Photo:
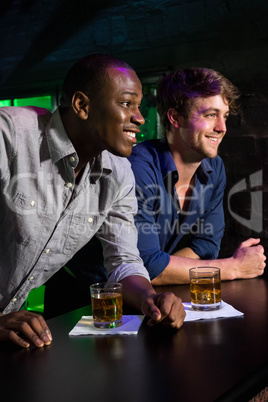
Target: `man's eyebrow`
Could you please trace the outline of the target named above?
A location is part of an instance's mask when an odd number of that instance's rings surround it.
[[[203,109],[199,110],[200,113],[206,113],[210,111],[220,112],[220,109],[212,107],[210,107]],[[224,113],[225,114],[229,114],[229,109]]]
[[[133,96],[137,98],[139,98],[139,94],[133,91],[124,91],[121,93],[121,97],[123,95],[128,95]],[[141,94],[141,102],[143,99],[143,94]]]
[[[125,95],[130,95],[138,97],[138,93],[137,93],[133,91],[124,91],[123,90],[122,95],[127,94]]]

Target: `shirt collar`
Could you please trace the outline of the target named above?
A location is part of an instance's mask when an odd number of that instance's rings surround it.
[[[78,161],[78,156],[74,147],[65,130],[58,107],[52,115],[49,123],[46,130],[47,134],[47,138],[48,146],[51,157],[52,163],[57,163],[61,159],[65,157],[73,154],[77,155],[77,159]],[[110,159],[107,151],[103,151],[102,154],[98,155],[91,164],[90,171],[91,169],[91,181],[96,182],[101,175],[105,177],[112,172],[112,168]]]
[[[203,159],[199,167],[198,168],[196,173],[198,178],[200,182],[205,184],[208,182],[209,176],[213,171],[212,165],[211,164],[210,159],[206,158],[207,159]]]
[[[169,174],[173,172],[177,172],[177,170],[170,150],[167,142],[166,139],[161,139],[158,144],[159,146],[158,152],[160,165],[161,170],[163,179],[165,179]]]
[[[103,151],[101,154],[96,157],[91,165],[91,167],[90,178],[91,182],[96,183],[98,179],[102,176],[102,177],[106,177],[112,172],[112,168],[110,159],[108,156],[108,151]]]
[[[52,163],[57,163],[61,159],[67,156],[73,154],[77,154],[74,147],[67,134],[63,125],[61,117],[58,108],[57,110],[53,113],[46,129],[48,146],[51,157]]]
[[[172,174],[177,180],[179,173],[177,171],[172,154],[170,150],[166,139],[161,139],[159,142],[159,151],[158,149],[160,165],[163,179],[165,180],[168,175]],[[202,161],[196,172],[197,177],[201,183],[207,183],[210,174],[212,173],[213,169],[210,162],[210,159],[207,158],[202,160]]]

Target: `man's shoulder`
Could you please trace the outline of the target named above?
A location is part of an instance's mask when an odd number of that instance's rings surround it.
[[[11,106],[0,107],[0,113],[6,114],[12,117],[24,117],[39,116],[44,115],[48,113],[50,113],[47,109],[33,106],[25,106],[23,107]]]
[[[48,110],[43,108],[31,106],[21,107],[10,106],[8,107],[0,107],[0,113],[1,117],[12,121],[14,125],[20,126],[21,128],[25,126],[29,128],[33,125],[37,124],[40,119],[48,120],[52,114]]]

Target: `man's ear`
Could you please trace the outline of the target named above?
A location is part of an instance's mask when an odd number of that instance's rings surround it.
[[[173,108],[170,108],[167,113],[167,116],[172,126],[175,126],[173,127],[178,128],[182,126],[182,116],[178,114],[177,110]]]
[[[90,103],[88,96],[86,96],[82,91],[78,91],[73,95],[72,102],[72,107],[74,111],[80,119],[85,120],[88,118]]]

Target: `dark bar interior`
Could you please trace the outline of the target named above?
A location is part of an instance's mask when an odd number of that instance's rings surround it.
[[[219,149],[219,154],[223,160],[226,171],[227,181],[224,197],[225,229],[221,244],[219,258],[229,258],[241,242],[250,237],[259,238],[264,250],[268,251],[268,47],[268,0],[100,0],[96,1],[46,0],[1,0],[0,9],[0,106],[38,106],[54,111],[58,105],[64,76],[76,60],[93,53],[110,53],[124,60],[134,68],[143,86],[143,98],[141,110],[146,122],[137,136],[137,142],[161,138],[161,129],[156,110],[156,87],[160,78],[177,69],[191,67],[203,67],[218,70],[241,90],[241,115],[230,117],[227,124],[227,133]],[[44,286],[29,294],[28,309],[43,313]],[[246,395],[240,385],[240,395],[248,398],[261,391],[255,381],[252,388]],[[264,378],[268,372],[266,361],[259,386],[264,388],[268,383]],[[255,401],[264,401],[267,396],[267,388]],[[233,392],[232,399],[216,399],[230,401],[243,400]],[[178,400],[170,390],[168,402]],[[139,401],[146,401],[142,391]],[[51,322],[58,331],[56,320]],[[266,281],[267,275],[266,270],[262,276]],[[209,397],[200,401],[210,401]],[[164,344],[162,352],[166,353]],[[42,358],[39,353],[39,363]]]
[[[1,38],[0,95],[1,105],[11,102],[22,106],[24,98],[50,97],[41,101],[44,106],[53,109],[58,103],[62,79],[72,63],[87,54],[98,52],[109,52],[127,61],[137,72],[143,84],[144,97],[143,112],[146,118],[146,124],[139,139],[156,138],[160,135],[154,107],[155,84],[163,74],[178,68],[198,66],[216,69],[225,75],[240,89],[243,117],[231,119],[228,124],[228,133],[219,150],[224,162],[228,178],[225,199],[226,228],[221,249],[221,256],[231,255],[237,245],[247,237],[260,237],[263,247],[267,248],[267,178],[267,126],[267,104],[268,82],[267,74],[268,54],[268,30],[267,26],[268,6],[266,0],[248,1],[197,1],[173,0],[151,1],[81,1],[79,5],[72,1],[6,1],[1,2],[0,31]],[[254,205],[252,194],[262,193],[258,203]],[[255,184],[251,177],[258,171],[260,177]],[[233,241],[231,246],[228,240],[231,234]],[[233,189],[239,182],[238,191]]]

